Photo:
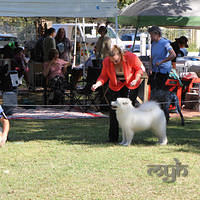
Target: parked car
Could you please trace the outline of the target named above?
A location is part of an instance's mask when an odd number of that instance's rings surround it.
[[[139,32],[136,36],[136,38],[135,38],[135,34],[133,33],[130,33],[126,34],[121,35],[121,37],[120,37],[122,41],[124,44],[124,48],[129,51],[136,52],[140,52],[140,34]],[[134,49],[132,50],[134,39],[135,39],[135,44]],[[148,39],[146,42],[147,45],[146,46],[147,50],[148,48]]]
[[[0,34],[0,48],[2,48],[10,42],[16,42],[17,41],[17,37],[13,36],[15,35],[9,34]]]
[[[125,49],[129,51],[132,51],[133,41],[134,43],[135,34],[122,34],[124,35],[120,35],[122,36],[120,37],[122,41],[124,44]],[[139,52],[140,50],[140,37],[138,34],[136,37],[135,44],[133,52]]]
[[[89,52],[92,44],[95,44],[97,41],[99,36],[97,29],[98,29],[98,25],[95,23],[85,23],[83,27],[83,23],[78,23],[77,26],[77,40],[78,42],[82,42],[84,38],[84,32],[83,28],[85,27],[85,41],[87,45]],[[75,37],[75,23],[67,23],[65,24],[53,24],[52,27],[56,29],[56,31],[60,28],[64,28],[66,32],[66,36],[71,40],[73,44]],[[122,48],[123,50],[124,48],[124,44],[121,40],[117,35],[115,31],[112,27],[108,25],[107,28],[107,35],[111,38],[112,42],[112,45],[116,44]],[[94,46],[95,45],[92,45],[92,49]]]

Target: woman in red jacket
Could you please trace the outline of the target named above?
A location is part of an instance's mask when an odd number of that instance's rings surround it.
[[[114,45],[110,53],[110,56],[106,57],[103,62],[103,67],[100,75],[96,83],[91,87],[92,91],[94,91],[105,83],[109,80],[109,90],[110,97],[109,102],[114,101],[119,97],[129,97],[132,101],[134,106],[138,93],[138,88],[140,84],[141,80],[140,79],[143,72],[142,67],[141,69],[142,64],[138,57],[134,54],[128,51],[123,54],[122,50],[118,46]],[[114,110],[110,109],[110,120],[109,137],[109,141],[114,143],[118,142],[119,133],[118,122],[116,118],[116,114]]]

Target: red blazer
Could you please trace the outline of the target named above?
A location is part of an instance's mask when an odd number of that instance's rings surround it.
[[[142,75],[143,73],[141,66],[142,66],[142,62],[140,60],[136,55],[132,53],[127,51],[124,55],[123,58],[123,68],[125,80],[124,82],[117,80],[114,65],[111,61],[109,57],[106,57],[103,62],[103,67],[100,75],[97,81],[101,81],[102,85],[103,84],[109,80],[109,88],[114,91],[118,91],[123,87],[125,86],[130,89],[134,89],[138,87],[140,84],[141,80],[138,81],[135,86],[131,86],[130,84],[136,77],[136,76],[138,73]]]

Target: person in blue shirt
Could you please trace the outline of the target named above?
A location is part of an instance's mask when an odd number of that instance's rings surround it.
[[[9,123],[9,119],[8,121],[7,117],[4,112],[1,106],[0,107],[0,121],[2,125],[2,129],[0,126],[0,147],[4,146],[7,140],[7,138],[10,126]]]
[[[151,89],[158,88],[156,89],[161,89],[165,90],[166,88],[165,83],[169,76],[172,66],[171,60],[173,60],[176,56],[176,54],[170,44],[170,41],[162,37],[162,33],[160,28],[156,26],[152,26],[152,27],[148,29],[148,31],[151,37],[152,46],[151,47],[151,66],[149,79],[150,81]]]

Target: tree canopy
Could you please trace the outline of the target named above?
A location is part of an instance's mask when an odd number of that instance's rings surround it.
[[[131,4],[132,3],[138,1],[136,0],[118,0],[118,8],[121,9],[126,6]]]

